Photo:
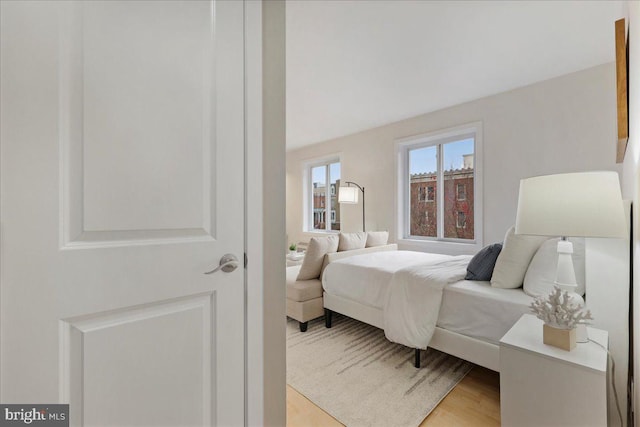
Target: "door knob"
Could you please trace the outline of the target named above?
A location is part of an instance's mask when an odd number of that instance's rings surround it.
[[[219,266],[212,270],[204,273],[208,275],[215,273],[220,270],[227,273],[234,271],[239,265],[238,259],[235,255],[231,254],[226,254],[220,259]]]

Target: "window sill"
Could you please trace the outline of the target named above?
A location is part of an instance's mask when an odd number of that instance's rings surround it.
[[[483,247],[481,242],[478,241],[469,243],[446,241],[428,240],[404,238],[405,239],[398,239],[398,249],[403,250],[408,250],[424,252],[438,253],[452,255],[473,255],[479,251]]]
[[[338,230],[313,230],[311,231],[307,230],[303,230],[303,233],[309,235],[318,235],[320,236],[325,235],[329,235],[338,234],[341,232]]]

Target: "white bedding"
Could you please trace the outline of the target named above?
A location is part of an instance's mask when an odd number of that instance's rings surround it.
[[[338,296],[380,309],[384,307],[387,289],[392,276],[397,270],[411,266],[433,262],[449,258],[448,255],[433,254],[411,251],[387,251],[354,256],[332,262],[326,267],[323,273],[322,284],[325,291],[333,295]]]
[[[463,279],[466,274],[466,268],[471,258],[469,255],[447,257],[449,258],[431,263],[410,266],[399,270],[394,273],[389,284],[383,314],[385,335],[390,341],[414,348],[421,349],[427,348],[435,331],[437,321],[439,314],[443,291],[445,286]]]
[[[440,310],[436,325],[447,330],[493,343],[498,343],[500,339],[519,318],[522,314],[530,312],[528,306],[534,300],[519,289],[502,289],[492,288],[489,282],[471,281],[462,280],[448,285],[444,288]],[[435,262],[449,258],[451,256],[408,251],[391,251],[350,257],[330,263],[324,271],[322,284],[325,292],[382,310],[384,306],[388,286],[395,271],[410,266]]]
[[[445,287],[437,325],[442,328],[454,332],[493,343],[498,344],[500,339],[523,314],[530,313],[529,305],[534,299],[523,292],[521,288],[517,289],[501,289],[491,287],[490,282],[462,280]]]

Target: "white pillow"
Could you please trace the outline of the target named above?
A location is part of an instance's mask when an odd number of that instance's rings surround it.
[[[522,286],[526,272],[531,261],[538,249],[547,238],[539,236],[515,235],[513,226],[506,233],[502,249],[497,259],[491,279],[491,286],[497,288],[514,289]]]
[[[560,239],[549,239],[543,243],[537,251],[530,264],[525,276],[523,288],[524,292],[532,297],[545,296],[553,291],[556,274],[558,256],[557,249],[557,243]],[[578,286],[576,292],[583,296],[585,292],[585,242],[583,238],[571,238],[574,252],[572,256],[576,278]]]
[[[354,233],[340,233],[339,240],[338,251],[344,251],[364,248],[366,243],[367,237],[367,233],[363,232],[358,232]]]
[[[376,232],[367,232],[366,243],[365,247],[372,247],[386,245],[388,241],[388,237],[389,235],[388,231],[380,231]]]
[[[339,241],[338,236],[329,236],[325,237],[317,237],[311,238],[299,272],[296,280],[304,280],[317,279],[320,275],[325,255],[325,254],[335,252],[337,251]]]

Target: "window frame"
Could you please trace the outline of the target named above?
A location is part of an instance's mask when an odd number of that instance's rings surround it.
[[[331,211],[335,210],[331,205],[331,198],[330,165],[336,163],[340,163],[340,176],[342,176],[342,164],[340,154],[308,160],[303,163],[303,212],[304,216],[303,225],[303,232],[307,233],[328,234],[337,234],[341,230],[332,230],[332,225],[336,223],[331,221]],[[325,225],[325,229],[315,229],[313,219],[313,183],[312,170],[317,167],[325,166],[325,185],[329,190],[325,188],[324,197]],[[337,193],[337,187],[334,191]]]
[[[396,140],[396,211],[396,227],[399,246],[409,249],[455,254],[473,254],[483,247],[483,242],[483,175],[482,171],[483,159],[482,122],[474,122],[454,127],[402,138]],[[438,174],[443,173],[443,163],[442,146],[447,143],[458,141],[470,137],[474,137],[474,183],[473,187],[474,201],[474,239],[444,238],[444,221],[437,221],[437,237],[419,236],[410,235],[410,195],[409,152],[413,150],[436,145],[438,154]],[[444,210],[444,180],[439,178],[436,184],[436,195],[438,203],[438,213]],[[467,188],[464,193],[469,193]]]

